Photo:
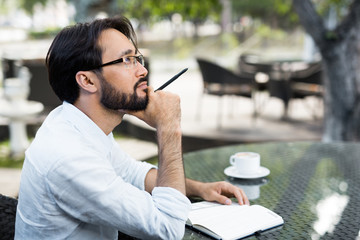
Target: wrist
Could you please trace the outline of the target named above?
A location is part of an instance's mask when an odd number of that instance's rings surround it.
[[[166,135],[177,136],[181,136],[182,134],[182,132],[180,124],[174,124],[176,125],[160,126],[157,129],[157,133],[158,137],[161,136]]]
[[[203,186],[202,188],[203,183],[201,182],[190,179],[186,179],[186,195],[189,197],[199,197],[203,198],[203,192],[202,194]]]

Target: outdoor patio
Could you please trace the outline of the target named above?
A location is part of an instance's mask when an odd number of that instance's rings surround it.
[[[186,66],[190,69],[178,79],[166,88],[166,90],[180,95],[182,107],[182,127],[184,138],[184,144],[185,150],[192,150],[198,148],[208,147],[206,146],[197,146],[193,139],[204,140],[208,140],[208,145],[218,145],[232,143],[246,143],[276,141],[321,140],[322,130],[322,108],[319,99],[311,97],[299,100],[291,100],[287,118],[283,118],[284,105],[282,101],[276,98],[270,97],[267,92],[259,93],[261,98],[265,102],[262,110],[257,117],[253,117],[253,103],[251,99],[242,97],[224,96],[220,101],[219,97],[202,94],[203,88],[202,76],[196,63],[195,59],[191,59],[180,63],[174,69],[162,71],[156,67],[164,63],[158,62],[153,62],[155,66],[151,73],[150,84],[156,88]],[[138,120],[132,117],[126,116],[125,120],[136,126],[146,129],[150,129]],[[319,114],[319,118],[314,119],[312,112],[315,108]],[[218,114],[221,114],[220,128],[217,122]],[[141,138],[143,134],[136,134]],[[190,147],[186,144],[188,140]]]

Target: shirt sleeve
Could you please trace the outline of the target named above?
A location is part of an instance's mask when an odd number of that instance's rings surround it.
[[[118,175],[109,161],[105,161],[97,155],[96,151],[93,152],[89,151],[80,151],[76,156],[72,155],[70,159],[62,158],[48,174],[46,177],[49,190],[54,197],[54,200],[60,208],[72,217],[91,224],[104,224],[115,228],[120,231],[139,238],[145,238],[178,239],[182,237],[184,233],[185,225],[190,207],[190,201],[182,194],[178,191],[172,188],[158,187],[153,190],[152,195],[128,182]]]
[[[113,167],[115,172],[125,181],[130,183],[143,191],[145,188],[145,179],[146,175],[150,169],[157,167],[153,165],[146,162],[136,160],[130,156],[124,151],[121,148],[117,142],[113,139],[113,144],[110,161]]]

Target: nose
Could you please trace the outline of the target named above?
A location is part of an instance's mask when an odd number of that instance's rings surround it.
[[[137,64],[137,72],[136,70],[137,77],[142,78],[146,77],[148,73],[148,70],[141,64]]]

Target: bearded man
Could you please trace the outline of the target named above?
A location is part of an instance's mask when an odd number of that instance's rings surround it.
[[[144,79],[148,72],[144,66],[144,59],[138,49],[134,31],[128,19],[120,17],[97,20],[90,23],[81,23],[65,28],[55,37],[46,57],[50,83],[54,91],[63,103],[50,113],[38,131],[35,138],[26,153],[22,174],[16,220],[15,239],[118,239],[118,231],[137,238],[148,239],[181,239],[184,234],[185,225],[190,207],[190,202],[187,196],[198,196],[206,200],[228,204],[232,203],[228,197],[236,197],[240,204],[248,204],[248,200],[242,190],[228,183],[223,182],[203,183],[185,178],[181,149],[180,100],[177,95],[164,91],[155,92]],[[137,161],[123,151],[113,137],[112,131],[122,120],[125,114],[133,115],[156,129],[159,149],[159,161],[157,167],[145,162]]]

